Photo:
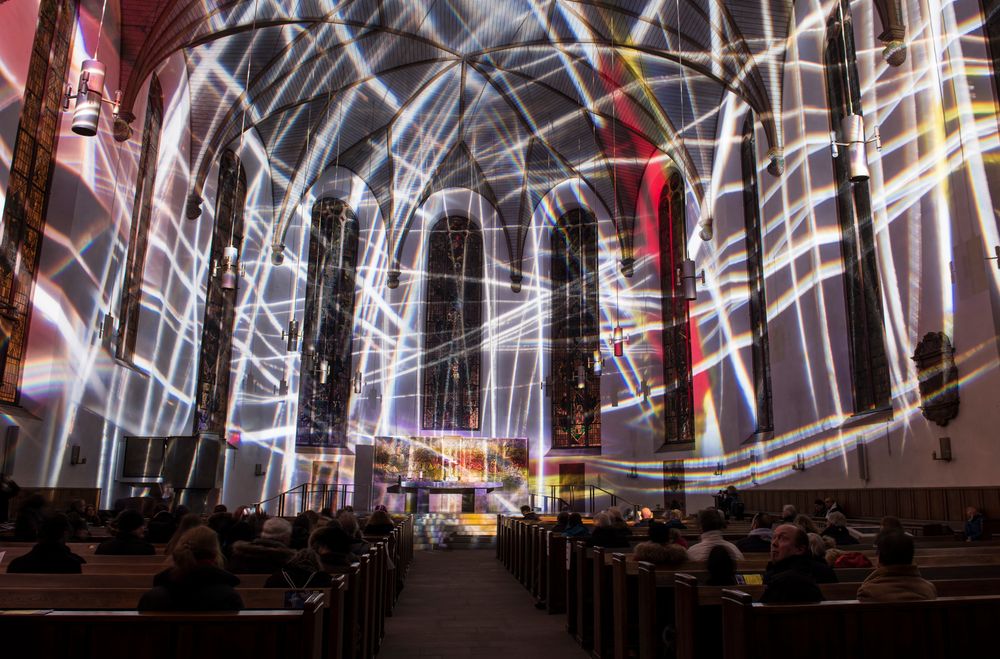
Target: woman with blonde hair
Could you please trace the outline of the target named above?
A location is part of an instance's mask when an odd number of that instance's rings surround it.
[[[188,513],[180,519],[176,530],[166,545],[164,553],[168,556],[171,555],[174,549],[183,535],[191,529],[203,525],[204,523],[200,515],[193,513]]]
[[[206,526],[197,526],[184,533],[177,542],[170,556],[173,566],[155,575],[153,582],[154,587],[143,595],[137,608],[141,611],[232,611],[244,609],[243,601],[234,588],[241,582],[236,576],[224,570],[224,562],[217,534]]]

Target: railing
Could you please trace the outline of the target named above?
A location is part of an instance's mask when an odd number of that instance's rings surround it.
[[[609,507],[617,507],[621,503],[628,504],[634,511],[638,511],[640,506],[620,496],[613,492],[598,486],[589,484],[576,484],[574,485],[550,485],[550,492],[549,496],[541,495],[546,508],[543,512],[551,512],[547,507],[550,502],[558,502],[570,510],[592,514],[597,511],[596,500],[598,496],[608,496],[610,501]],[[536,495],[531,495],[533,500]]]
[[[324,484],[304,483],[252,505],[257,513],[263,512],[280,517],[297,515],[307,510],[320,510],[324,508],[336,510],[353,504],[354,484]]]
[[[529,505],[534,509],[539,509],[537,503],[540,498],[542,502],[540,509],[542,513],[549,513],[558,512],[564,508],[571,508],[570,504],[564,499],[554,496],[542,495],[534,493],[529,493]]]

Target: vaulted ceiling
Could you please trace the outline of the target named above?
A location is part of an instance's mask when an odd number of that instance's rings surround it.
[[[139,89],[160,64],[180,50],[187,63],[191,103],[191,169],[194,180],[187,215],[199,215],[202,187],[212,163],[247,130],[255,131],[268,153],[278,243],[299,201],[321,173],[332,165],[348,169],[365,181],[379,203],[394,257],[418,205],[436,190],[459,186],[479,192],[495,206],[505,233],[514,278],[519,278],[520,257],[533,209],[552,185],[576,175],[586,181],[616,219],[623,271],[630,272],[632,232],[640,183],[650,158],[666,153],[681,170],[699,198],[711,176],[720,108],[725,94],[734,94],[755,110],[772,149],[780,150],[781,80],[792,0],[339,0],[290,2],[266,0],[122,0],[122,116],[128,119]]]

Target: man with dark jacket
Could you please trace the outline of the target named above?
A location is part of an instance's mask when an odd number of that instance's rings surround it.
[[[768,565],[764,577],[765,589],[760,601],[764,603],[805,603],[822,601],[824,597],[818,587],[817,583],[832,583],[838,581],[833,571],[825,562],[813,559],[810,552],[808,535],[801,528],[788,524],[782,524],[775,529],[771,547],[771,561]]]
[[[81,565],[86,562],[83,558],[71,552],[65,543],[70,527],[66,515],[58,513],[47,517],[43,520],[38,531],[38,543],[26,554],[12,560],[7,569],[9,573],[78,574],[82,572]]]
[[[975,507],[969,506],[966,511],[966,521],[964,527],[965,536],[966,541],[977,541],[982,539],[983,533],[983,516]]]
[[[286,519],[274,517],[267,520],[264,524],[260,538],[252,541],[238,541],[233,544],[231,557],[229,563],[229,570],[236,574],[274,574],[285,566],[294,553],[290,547],[291,535],[291,525]]]
[[[771,517],[765,513],[758,513],[752,518],[751,529],[748,536],[733,543],[744,553],[758,553],[769,552],[771,548],[771,542],[773,538],[772,524]]]
[[[144,539],[144,532],[145,520],[137,510],[125,510],[119,514],[113,524],[116,531],[115,537],[101,543],[95,550],[95,554],[104,555],[152,555],[156,554],[155,547]]]

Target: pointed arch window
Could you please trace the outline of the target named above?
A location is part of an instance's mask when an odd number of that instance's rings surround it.
[[[427,267],[427,284],[423,372],[422,428],[441,430],[479,430],[481,420],[481,349],[484,255],[482,232],[476,223],[465,217],[451,216],[437,221],[431,231]]]
[[[152,221],[152,203],[157,170],[158,150],[163,120],[163,106],[161,86],[155,73],[149,84],[147,107],[136,184],[124,280],[122,288],[119,309],[120,318],[117,357],[126,362],[132,363],[136,346],[145,262],[147,253],[149,232]]]
[[[990,60],[992,66],[993,80],[996,97],[1000,100],[1000,0],[983,0],[984,19],[984,29],[989,48]]]
[[[550,382],[552,405],[552,448],[584,448],[601,446],[601,422],[600,375],[594,373],[588,362],[599,348],[598,242],[597,223],[594,216],[585,210],[575,209],[561,216],[551,234],[552,291],[551,318],[552,345]]]
[[[42,0],[30,58],[21,111],[11,159],[8,186],[3,209],[3,233],[0,242],[0,402],[19,404],[21,375],[23,371],[34,285],[37,273],[56,156],[62,99],[75,20],[76,3],[71,0]]]
[[[766,295],[763,262],[763,234],[761,221],[756,148],[753,117],[749,112],[744,124],[741,148],[745,229],[745,241],[747,257],[747,273],[751,338],[751,357],[753,370],[754,394],[756,406],[756,432],[761,433],[773,430],[773,418]]]
[[[199,361],[197,408],[193,432],[211,432],[225,437],[231,373],[232,347],[237,289],[224,289],[221,284],[221,276],[210,269],[206,289],[206,302]],[[244,214],[247,192],[246,176],[239,159],[232,150],[225,150],[220,163],[218,193],[210,256],[210,264],[222,264],[223,250],[228,246],[236,247],[238,254],[242,255],[244,232]]]
[[[681,263],[686,257],[685,184],[678,171],[672,170],[668,175],[659,203],[659,242],[661,265],[662,350],[665,391],[664,402],[664,448],[694,441],[694,410],[689,305],[677,276]]]
[[[313,204],[304,321],[302,367],[299,392],[296,445],[300,447],[346,447],[349,406],[352,378],[352,344],[355,301],[355,289],[359,236],[359,223],[354,212],[344,200],[327,197]]]
[[[836,202],[841,238],[852,385],[855,414],[889,408],[891,404],[890,377],[884,337],[884,323],[874,239],[870,193],[867,181],[854,182],[850,180],[847,155],[833,159],[836,190]],[[850,113],[862,115],[861,100],[849,3],[841,0],[827,23],[827,37],[824,57],[831,129],[840,135],[841,120]]]

